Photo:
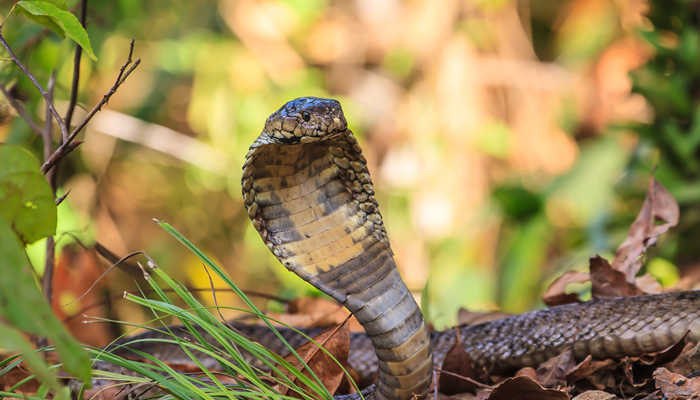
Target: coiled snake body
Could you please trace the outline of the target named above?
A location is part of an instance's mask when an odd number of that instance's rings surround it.
[[[361,150],[347,124],[340,105],[336,100],[307,97],[288,102],[268,118],[261,134],[251,146],[243,166],[242,190],[245,205],[253,224],[270,250],[287,268],[346,306],[364,327],[378,358],[378,376],[375,390],[370,392],[375,398],[406,399],[426,391],[430,381],[433,358],[439,364],[449,349],[445,344],[454,341],[454,330],[429,334],[420,311],[398,273],[374,193],[373,185]],[[506,369],[539,362],[571,346],[578,358],[590,354],[599,357],[629,355],[662,349],[686,336],[696,341],[700,338],[700,295],[698,291],[597,301],[579,305],[557,307],[461,329],[461,343],[478,365],[488,369]]]

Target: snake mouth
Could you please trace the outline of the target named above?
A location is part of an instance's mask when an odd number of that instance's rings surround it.
[[[318,136],[307,135],[299,136],[295,136],[294,133],[288,132],[282,135],[276,135],[268,134],[271,142],[273,143],[289,145],[313,143],[325,142],[335,140],[347,132],[345,129],[341,130],[340,129],[327,133],[323,133]]]

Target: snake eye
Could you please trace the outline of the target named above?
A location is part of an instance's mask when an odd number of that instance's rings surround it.
[[[309,112],[305,111],[304,110],[301,114],[304,121],[306,122],[310,121],[311,116],[310,116]]]

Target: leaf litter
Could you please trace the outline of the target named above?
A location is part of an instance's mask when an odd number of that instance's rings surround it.
[[[471,361],[457,341],[446,357],[437,390],[448,395],[440,398],[490,400],[515,399],[554,399],[605,400],[618,399],[620,395],[627,399],[700,399],[700,377],[688,377],[700,370],[700,344],[687,343],[685,339],[661,352],[617,359],[594,360],[589,356],[577,364],[570,349],[540,364],[537,368],[525,367],[516,372],[514,377],[505,379],[495,376],[484,377],[470,367]],[[643,265],[645,255],[649,248],[657,244],[659,237],[679,222],[679,207],[674,198],[655,178],[651,177],[648,192],[638,215],[630,227],[626,238],[617,250],[612,263],[597,254],[589,259],[589,271],[568,271],[552,282],[542,297],[545,304],[552,306],[583,301],[577,293],[566,292],[569,284],[591,283],[591,294],[594,299],[630,296],[662,292],[662,287],[654,277],[648,274],[637,276]],[[499,382],[492,386],[478,386],[478,382]],[[466,316],[464,320],[474,319],[478,324],[478,317]],[[458,391],[477,393],[468,396]]]

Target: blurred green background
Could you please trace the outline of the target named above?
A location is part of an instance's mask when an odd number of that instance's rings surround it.
[[[289,1],[217,0],[196,1],[89,1],[87,30],[99,61],[83,57],[79,105],[88,109],[109,89],[134,37],[142,64],[85,131],[83,145],[60,166],[59,191],[71,193],[59,207],[58,246],[72,242],[69,232],[88,243],[96,240],[120,255],[144,249],[174,276],[195,287],[209,287],[202,265],[150,221],[153,216],[169,221],[228,270],[242,288],[292,298],[314,290],[284,269],[268,251],[247,219],[240,193],[241,164],[248,146],[261,131],[266,117],[286,101],[302,95],[339,98],[368,159],[381,209],[402,275],[421,302],[428,318],[439,328],[455,323],[458,307],[522,312],[537,306],[545,285],[566,269],[586,269],[588,257],[596,253],[611,256],[641,206],[651,169],[681,203],[681,226],[665,238],[649,257],[648,269],[667,286],[697,272],[700,259],[700,151],[700,43],[697,1],[660,2],[661,8],[642,0],[438,1],[421,0]],[[42,83],[54,69],[57,73],[56,99],[65,110],[73,68],[73,45],[23,17],[13,16],[4,23],[3,34]],[[4,58],[0,78],[15,83],[13,93],[39,119],[43,109],[31,84]],[[40,153],[41,141],[20,118],[3,118],[0,141],[28,146]],[[101,289],[109,298],[135,288],[131,278],[119,271],[110,274]],[[149,318],[118,300],[109,306],[115,317],[131,321]],[[38,242],[30,251],[34,265],[41,270],[44,245]],[[235,297],[219,293],[218,303],[240,305]],[[0,4],[4,16],[14,2]]]

